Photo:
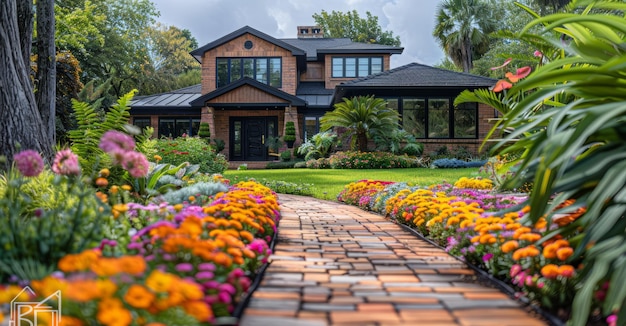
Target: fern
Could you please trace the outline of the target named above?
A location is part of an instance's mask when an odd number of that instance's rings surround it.
[[[72,99],[72,105],[75,112],[77,123],[77,129],[68,132],[72,144],[71,147],[72,151],[78,155],[83,174],[88,175],[92,175],[98,164],[105,164],[110,160],[98,146],[100,139],[104,133],[110,130],[126,131],[126,126],[129,122],[130,115],[129,111],[130,107],[129,104],[137,90],[133,90],[118,99],[116,103],[105,113],[103,118],[98,117],[96,104],[90,104]],[[140,138],[144,143],[145,139]]]

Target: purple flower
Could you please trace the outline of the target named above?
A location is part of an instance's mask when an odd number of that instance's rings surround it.
[[[121,132],[113,130],[110,130],[103,134],[100,141],[99,148],[108,153],[119,151],[124,152],[133,151],[135,147],[134,139],[130,136]]]
[[[22,175],[29,177],[33,177],[39,175],[43,171],[44,167],[44,163],[42,158],[40,154],[33,150],[24,150],[19,153],[14,155],[14,161],[18,170],[19,170]]]
[[[193,265],[189,263],[181,263],[175,266],[175,270],[181,272],[191,272],[193,269]]]
[[[199,270],[204,271],[215,271],[216,268],[214,264],[210,263],[202,263],[197,266]]]
[[[483,254],[482,260],[485,262],[489,261],[494,255],[492,254],[494,253],[488,253],[484,255]]]
[[[78,161],[78,156],[69,149],[66,149],[61,151],[57,152],[52,167],[53,172],[60,175],[80,175],[80,169]]]
[[[204,279],[211,279],[214,277],[214,273],[209,271],[200,271],[202,272],[198,272],[195,276],[195,278],[199,280]]]

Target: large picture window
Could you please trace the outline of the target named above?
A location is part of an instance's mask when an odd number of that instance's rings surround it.
[[[383,71],[383,57],[333,57],[331,61],[332,65],[332,78],[346,78],[363,77]]]
[[[222,87],[227,85],[244,77],[248,77],[277,88],[282,87],[282,71],[281,58],[274,58],[261,57],[257,58],[218,58],[216,63],[217,69],[216,77],[217,79],[217,87]]]
[[[180,117],[175,117],[169,118],[160,118],[159,121],[158,137],[168,137],[173,138],[180,137],[184,135],[191,136],[196,136],[198,133],[200,122],[200,118]]]
[[[474,139],[478,137],[478,108],[476,103],[467,103],[451,108],[453,99],[444,97],[422,98],[401,97],[399,98],[386,98],[389,108],[397,109],[400,114],[402,128],[414,136],[419,139],[446,139],[450,138],[463,139]]]

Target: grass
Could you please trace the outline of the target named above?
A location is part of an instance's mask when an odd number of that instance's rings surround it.
[[[455,169],[443,169],[414,168],[410,169],[377,169],[355,170],[329,169],[282,169],[260,170],[226,170],[224,176],[234,182],[251,179],[260,180],[284,181],[299,184],[310,184],[315,198],[330,200],[336,200],[337,196],[346,185],[352,182],[365,179],[386,181],[407,182],[424,186],[446,182],[453,183],[461,177],[472,177],[478,175],[478,168]]]

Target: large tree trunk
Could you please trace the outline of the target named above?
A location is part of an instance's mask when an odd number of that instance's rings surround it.
[[[14,154],[20,150],[31,149],[38,151],[45,157],[49,159],[53,156],[52,142],[48,139],[43,131],[41,118],[37,109],[27,67],[20,44],[17,14],[17,0],[1,0],[0,5],[0,154],[7,157],[7,167],[11,164]]]
[[[38,54],[37,58],[36,91],[36,100],[43,124],[42,128],[52,144],[55,144],[55,115],[56,83],[56,54],[54,38],[55,32],[54,0],[37,0],[36,8],[37,12],[37,50]]]
[[[27,66],[28,69],[30,69],[30,62],[32,42],[33,26],[33,19],[34,15],[33,8],[33,0],[17,0],[17,15],[19,35],[20,44],[24,62]]]

